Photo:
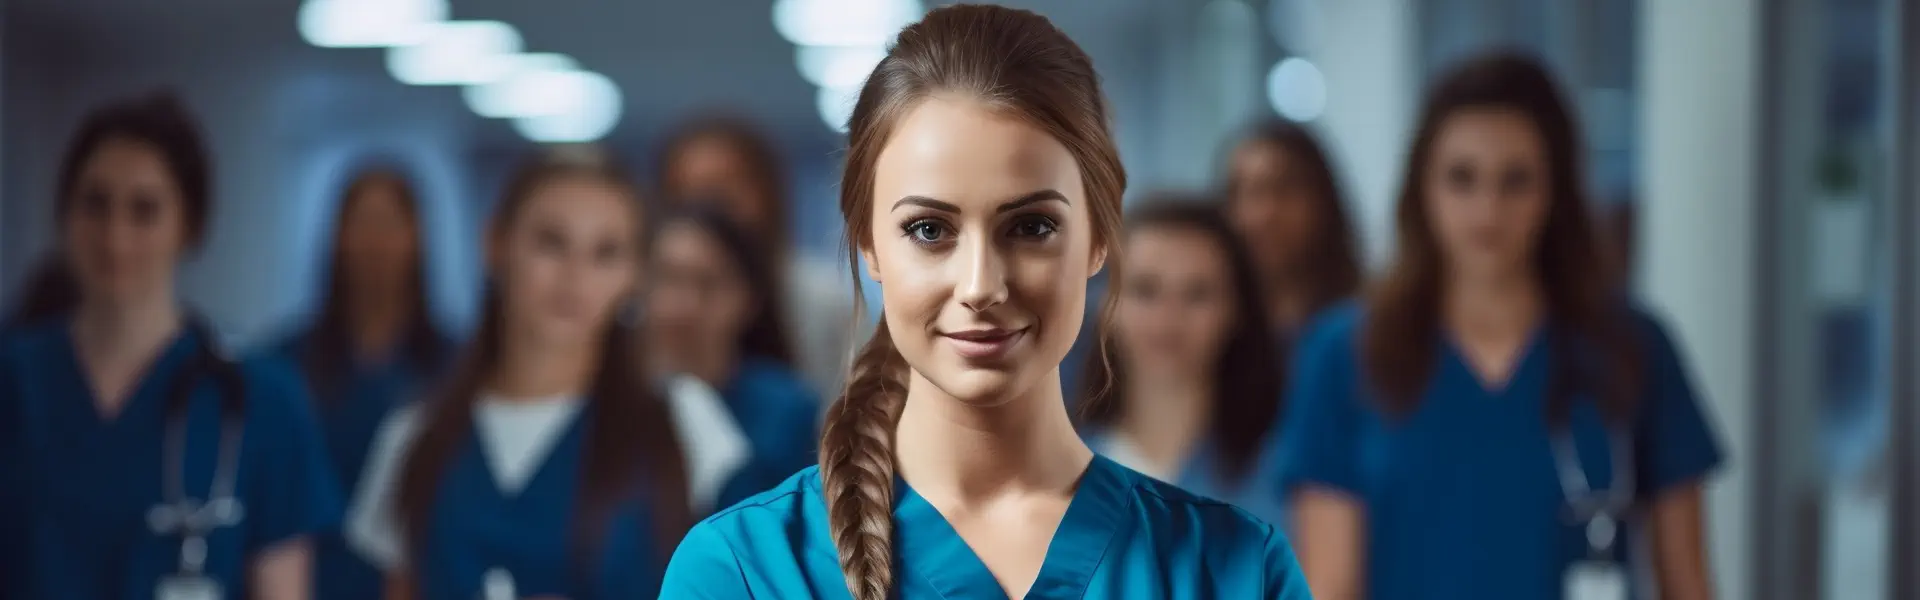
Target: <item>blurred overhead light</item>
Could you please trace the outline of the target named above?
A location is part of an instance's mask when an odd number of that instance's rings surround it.
[[[514,55],[502,61],[508,65],[505,73],[498,81],[465,87],[463,94],[466,103],[475,113],[488,118],[509,118],[547,114],[556,102],[555,97],[564,93],[542,87],[542,81],[549,79],[543,75],[558,72],[579,71],[579,66],[566,55],[547,53]]]
[[[617,85],[604,75],[588,71],[540,71],[519,79],[527,91],[523,98],[526,114],[518,115],[513,122],[515,129],[529,140],[546,143],[592,142],[606,136],[619,122],[622,111],[622,97]]]
[[[890,43],[901,29],[919,19],[925,12],[920,0],[776,0],[773,9],[773,19],[776,30],[791,43],[802,46],[884,46]]]
[[[510,25],[495,21],[457,21],[433,24],[427,27],[419,43],[391,48],[388,53],[388,69],[397,80],[412,85],[477,85],[495,82],[509,74],[515,65],[514,57],[521,49],[521,37]]]
[[[801,46],[796,49],[796,64],[805,79],[816,86],[842,88],[859,87],[886,56],[886,47],[876,46]]]
[[[816,94],[816,105],[823,122],[829,127],[844,134],[848,129],[847,125],[856,104],[860,89],[856,86],[848,87],[821,87]]]
[[[296,23],[301,34],[307,42],[316,46],[337,48],[402,46],[418,42],[426,26],[446,20],[448,11],[447,0],[306,0],[299,9]]]
[[[1268,97],[1274,108],[1281,116],[1297,122],[1306,122],[1318,118],[1326,109],[1327,91],[1323,74],[1316,66],[1302,58],[1288,58],[1275,65],[1269,74],[1267,82]]]

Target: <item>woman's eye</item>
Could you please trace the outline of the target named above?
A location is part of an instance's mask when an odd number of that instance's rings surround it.
[[[1012,232],[1015,236],[1024,238],[1043,239],[1056,233],[1057,229],[1052,221],[1044,218],[1034,218],[1021,221],[1015,224]]]
[[[937,222],[929,220],[912,222],[906,226],[906,234],[917,242],[929,244],[941,242],[947,232],[944,226]]]

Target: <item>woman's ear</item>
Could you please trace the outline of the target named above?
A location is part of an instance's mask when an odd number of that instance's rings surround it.
[[[877,284],[883,283],[875,254],[870,245],[859,249],[859,255],[862,260],[867,276]]]
[[[1090,259],[1089,272],[1089,279],[1099,275],[1104,267],[1107,257],[1108,250],[1104,244],[1097,244],[1093,249]]]

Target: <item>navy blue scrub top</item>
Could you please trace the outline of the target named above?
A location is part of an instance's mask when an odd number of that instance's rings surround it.
[[[1027,598],[1042,599],[1104,598],[1309,600],[1311,596],[1283,532],[1230,505],[1201,498],[1133,471],[1102,457],[1093,459],[1048,547],[1044,562]],[[798,473],[781,485],[703,521],[689,533],[668,565],[661,599],[850,598],[830,535],[818,467]],[[984,564],[932,505],[898,480],[899,492],[895,514],[895,597],[901,600],[1007,597]]]
[[[525,598],[551,595],[572,600],[619,600],[656,597],[665,556],[658,546],[651,512],[640,499],[627,500],[591,529],[596,533],[591,558],[583,560],[575,541],[575,520],[581,518],[576,500],[584,453],[584,410],[565,425],[565,431],[521,489],[514,493],[502,492],[484,456],[478,430],[471,430],[442,479],[431,510],[425,542],[408,559],[421,600],[470,600],[481,596],[489,569],[500,569],[511,576],[516,595]]]
[[[317,401],[316,406],[336,486],[348,496],[360,480],[375,433],[390,413],[428,390],[442,365],[418,365],[404,349],[395,351],[390,359],[376,363],[360,363],[343,356],[347,368],[336,381],[321,381],[322,374],[307,372],[307,379],[312,385]],[[380,570],[349,549],[340,531],[331,531],[317,537],[314,546],[314,587],[316,600],[381,597],[386,579]],[[315,337],[310,331],[277,345],[274,353],[297,368],[304,368]]]
[[[722,489],[712,506],[722,509],[777,485],[795,473],[817,462],[818,426],[822,415],[819,397],[798,373],[776,362],[755,358],[749,358],[742,361],[731,381],[719,391],[733,417],[752,446],[752,456]]]
[[[1392,419],[1379,411],[1361,373],[1357,339],[1363,320],[1362,309],[1352,303],[1325,314],[1305,335],[1291,373],[1290,416],[1281,438],[1284,449],[1281,486],[1291,492],[1307,485],[1347,493],[1364,505],[1366,593],[1373,600],[1561,599],[1566,567],[1587,553],[1584,523],[1570,523],[1552,448],[1545,410],[1550,347],[1545,330],[1536,336],[1502,390],[1487,390],[1450,342],[1444,345],[1429,388],[1412,414]],[[1636,310],[1633,317],[1642,346],[1646,389],[1630,432],[1636,498],[1642,505],[1663,492],[1698,482],[1722,462],[1722,450],[1708,427],[1684,367],[1666,333],[1650,316]],[[1595,490],[1612,489],[1614,476],[1607,428],[1589,394],[1574,395],[1569,425],[1582,468]]]
[[[0,596],[12,598],[151,599],[159,580],[178,569],[180,538],[152,533],[147,523],[148,510],[162,503],[166,391],[206,341],[186,332],[164,349],[115,417],[102,417],[74,349],[66,318],[15,329],[0,337],[0,478],[0,510],[6,531],[0,543]],[[245,598],[250,559],[273,545],[334,529],[342,506],[300,376],[277,361],[248,360],[239,365],[247,397],[235,488],[245,514],[240,525],[214,531],[208,538],[207,572],[224,585],[226,598]],[[204,498],[211,486],[221,436],[221,412],[216,383],[210,378],[195,387],[186,414],[184,493]]]

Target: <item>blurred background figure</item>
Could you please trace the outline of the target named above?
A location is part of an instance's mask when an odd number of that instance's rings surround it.
[[[853,341],[854,304],[845,284],[849,274],[830,260],[796,252],[791,240],[791,202],[784,165],[773,145],[749,121],[728,117],[706,117],[686,122],[667,138],[657,171],[664,196],[671,201],[712,206],[733,220],[754,240],[754,245],[774,271],[775,294],[783,297],[778,306],[785,308],[784,322],[793,325],[791,332],[798,368],[817,389],[836,394],[840,387]]]
[[[745,458],[736,433],[675,430],[686,411],[648,380],[629,321],[638,294],[643,246],[640,195],[605,159],[556,154],[523,168],[510,183],[487,231],[488,282],[479,331],[462,364],[439,398],[397,411],[382,426],[348,516],[346,535],[357,549],[388,574],[388,597],[463,600],[479,597],[596,599],[655,597],[666,558],[692,521],[694,506],[709,506],[718,489],[690,459]],[[729,442],[741,447],[715,454],[682,446]],[[713,398],[700,400],[723,410]]]
[[[1134,209],[1128,217],[1121,255],[1124,272],[1107,293],[1117,294],[1108,351],[1090,355],[1081,393],[1090,447],[1126,466],[1200,494],[1233,503],[1274,524],[1287,523],[1272,453],[1266,451],[1269,430],[1276,428],[1282,408],[1283,376],[1253,261],[1213,201],[1165,199]]]
[[[375,431],[393,410],[427,393],[455,349],[434,321],[429,307],[418,199],[410,183],[396,171],[378,168],[359,172],[341,195],[327,262],[327,274],[318,315],[307,329],[278,344],[277,352],[299,366],[312,386],[336,481],[349,494],[360,478]],[[376,598],[382,592],[382,573],[350,550],[341,536],[332,532],[316,540],[315,598]]]
[[[299,375],[268,361],[229,362],[216,334],[176,298],[176,269],[203,241],[213,214],[212,165],[194,116],[171,94],[120,99],[89,111],[66,147],[55,202],[59,246],[12,313],[0,344],[0,482],[0,596],[11,598],[167,598],[192,585],[207,599],[294,599],[310,597],[311,537],[336,527],[341,504]],[[227,507],[202,510],[200,501]]]
[[[695,376],[715,388],[751,441],[754,459],[721,493],[716,506],[726,506],[779,483],[797,471],[817,462],[819,397],[795,369],[794,353],[785,326],[787,313],[777,280],[779,274],[751,235],[718,211],[689,202],[688,207],[660,217],[650,241],[646,311],[646,328],[652,360],[660,372]]]
[[[1268,322],[1285,349],[1311,315],[1353,295],[1360,287],[1362,272],[1355,236],[1335,171],[1313,134],[1295,123],[1275,120],[1257,125],[1236,144],[1228,155],[1225,184],[1229,218],[1247,244],[1264,290]]]
[[[1713,598],[1703,540],[1702,485],[1721,460],[1719,444],[1706,424],[1682,362],[1662,328],[1621,300],[1584,198],[1577,129],[1553,80],[1536,61],[1498,53],[1467,61],[1437,81],[1422,110],[1396,214],[1398,252],[1384,277],[1361,304],[1328,313],[1303,340],[1289,397],[1295,409],[1282,436],[1285,488],[1293,497],[1297,548],[1317,593],[1331,598],[1579,598],[1568,575],[1591,558],[1616,562],[1622,590],[1639,567],[1641,593],[1671,599]]]

